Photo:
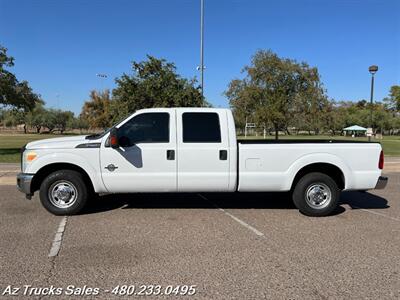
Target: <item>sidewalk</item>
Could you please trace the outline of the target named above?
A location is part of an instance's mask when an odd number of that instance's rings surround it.
[[[383,172],[386,173],[393,173],[400,172],[400,157],[385,157],[384,169]]]
[[[21,168],[19,163],[0,163],[0,185],[16,185],[16,174],[20,172],[20,168]]]

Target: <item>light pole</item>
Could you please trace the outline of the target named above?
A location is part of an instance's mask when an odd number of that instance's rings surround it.
[[[102,73],[98,73],[95,75],[101,79],[101,87],[103,90],[104,86],[103,86],[104,84],[104,80],[108,77],[107,74]]]
[[[204,90],[204,0],[201,0],[201,14],[200,19],[201,17],[200,28],[200,63],[201,81],[201,94],[203,98]]]
[[[60,94],[58,93],[56,94],[57,104],[57,109],[60,109],[60,104],[59,101],[60,103],[59,99],[60,101],[59,97],[60,99]]]
[[[375,74],[378,70],[378,66],[374,65],[372,65],[369,67],[369,71],[371,74],[371,86],[370,105],[370,127],[372,131],[372,133],[368,136],[368,140],[371,141],[371,136],[373,133],[373,101],[374,83],[374,76]]]

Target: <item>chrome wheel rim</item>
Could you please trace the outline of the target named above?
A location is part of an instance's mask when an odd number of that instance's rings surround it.
[[[59,208],[65,209],[70,207],[76,202],[78,194],[76,187],[71,182],[64,180],[60,181],[58,181],[52,184],[49,190],[48,194],[50,202],[55,206]]]
[[[316,209],[320,209],[324,208],[329,205],[330,202],[332,198],[332,195],[331,190],[326,184],[322,183],[316,183],[309,186],[306,191],[306,198],[307,204],[311,207]]]

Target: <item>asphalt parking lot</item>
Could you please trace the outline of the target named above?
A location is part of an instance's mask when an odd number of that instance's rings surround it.
[[[293,206],[287,194],[170,194],[114,195],[101,197],[87,209],[85,214],[66,218],[53,216],[42,209],[37,193],[32,201],[24,200],[24,196],[16,190],[11,179],[19,167],[13,164],[2,164],[0,176],[0,293],[9,285],[17,288],[27,284],[36,287],[56,286],[64,288],[70,285],[101,288],[100,299],[114,298],[108,291],[119,285],[196,285],[196,293],[192,299],[333,299],[400,299],[400,171],[396,166],[400,160],[389,159],[385,173],[389,178],[389,183],[385,190],[366,192],[342,192],[341,205],[334,215],[323,218],[312,218],[301,215]],[[58,253],[51,253],[55,238],[61,243]]]

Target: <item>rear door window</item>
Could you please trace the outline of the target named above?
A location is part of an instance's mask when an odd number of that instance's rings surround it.
[[[217,113],[205,113],[183,113],[182,117],[183,133],[183,143],[221,143],[221,133],[220,126],[219,117]]]

